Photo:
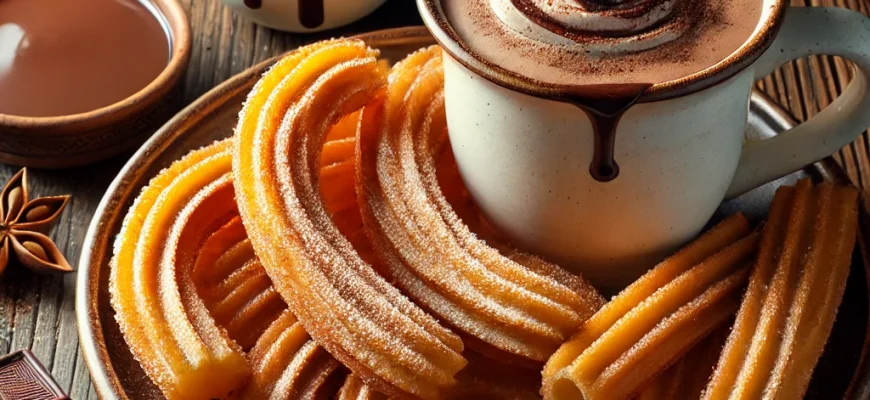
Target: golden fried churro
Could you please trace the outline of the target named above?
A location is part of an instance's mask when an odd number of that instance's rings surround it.
[[[254,373],[251,382],[241,394],[241,399],[259,400],[264,399],[309,399],[326,398],[338,389],[337,383],[331,376],[340,372],[340,364],[320,347],[314,343],[290,311],[285,311],[264,333],[252,350],[249,356]]]
[[[193,274],[195,284],[206,305],[219,325],[227,329],[229,336],[247,350],[251,348],[266,328],[286,309],[286,305],[277,293],[257,258],[240,218],[236,217],[212,234],[199,251]],[[321,163],[321,194],[328,212],[332,215],[340,231],[347,236],[353,238],[352,243],[358,251],[368,254],[372,252],[370,245],[362,232],[362,222],[357,205],[353,179],[355,172],[351,169],[336,169],[334,165],[353,165],[356,125],[360,115],[355,112],[335,125],[329,135],[337,138],[326,143],[323,150],[325,158],[329,157],[332,161],[328,163]],[[330,180],[334,181],[331,186],[324,183]]]
[[[857,226],[857,190],[825,183],[813,187],[809,180],[803,180],[794,187],[782,187],[776,193],[767,223],[764,228],[761,249],[733,329],[705,394],[705,399],[747,398],[794,399],[803,397],[816,363],[823,351],[845,288]]]
[[[281,60],[264,75],[249,95],[237,127],[233,167],[240,212],[255,250],[276,288],[312,337],[366,383],[387,394],[435,398],[455,384],[454,376],[466,363],[461,354],[462,341],[402,295],[365,262],[336,227],[324,207],[317,175],[312,173],[319,165],[322,144],[328,129],[342,118],[379,96],[386,84],[386,73],[376,61],[376,53],[359,40],[332,40],[304,47]]]
[[[700,340],[731,317],[738,307],[739,295],[749,273],[747,265],[755,254],[759,238],[757,232],[746,236],[749,228],[745,217],[739,214],[729,218],[657,266],[623,291],[580,327],[580,331],[551,357],[543,372],[544,382],[543,394],[546,399],[622,399],[635,394],[656,375],[662,372]]]
[[[644,400],[699,399],[707,385],[715,367],[720,354],[730,331],[730,326],[726,323],[696,345],[678,361],[656,378],[641,391],[635,400]]]
[[[375,391],[355,376],[351,374],[346,379],[338,395],[337,400],[385,400],[389,397],[381,393]]]
[[[392,68],[387,98],[364,108],[359,136],[358,194],[366,229],[379,257],[391,274],[394,283],[419,304],[462,333],[468,345],[497,358],[539,365],[587,318],[604,303],[600,295],[583,280],[539,260],[523,264],[505,256],[474,236],[456,214],[445,198],[438,184],[434,144],[443,138],[446,127],[443,93],[443,76],[440,47],[432,47],[413,54]]]
[[[194,269],[194,282],[205,304],[218,324],[226,329],[230,337],[246,350],[250,349],[269,325],[286,309],[286,305],[274,289],[269,279],[254,252],[240,219],[236,213],[235,217],[211,235],[201,247]]]
[[[231,141],[227,140],[191,153],[162,172],[148,184],[129,211],[117,240],[111,267],[110,287],[111,299],[121,331],[133,354],[147,374],[168,399],[185,399],[197,397],[222,398],[245,383],[250,373],[241,349],[217,326],[197,293],[191,275],[198,245],[207,231],[203,226],[228,220],[233,213],[232,190],[220,190],[228,183],[231,164]]]

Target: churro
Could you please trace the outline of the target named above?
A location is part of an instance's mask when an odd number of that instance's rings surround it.
[[[824,182],[814,187],[809,180],[802,180],[794,187],[782,187],[777,191],[765,226],[759,255],[735,323],[714,374],[705,393],[704,399],[746,398],[794,399],[803,397],[816,363],[823,351],[845,289],[857,227],[857,190]]]
[[[215,393],[213,397],[221,397],[243,385],[249,370],[242,357],[242,351],[250,348],[286,307],[257,259],[238,214],[232,186],[230,141],[224,141],[192,153],[158,175],[142,193],[128,215],[119,238],[112,266],[112,301],[126,340],[147,373],[168,398],[181,398],[190,393]],[[221,380],[201,392],[195,386],[212,378]],[[139,321],[139,308],[147,311]],[[357,216],[357,230],[361,230],[361,219]],[[347,191],[354,193],[352,182]],[[192,354],[192,362],[185,358]]]
[[[351,374],[346,379],[338,394],[337,400],[387,400],[387,396],[374,390],[355,376]]]
[[[420,305],[460,332],[468,345],[495,358],[539,366],[590,316],[604,303],[602,297],[584,280],[529,255],[526,263],[505,256],[475,237],[446,200],[438,184],[434,144],[443,142],[446,126],[444,111],[443,78],[440,49],[436,46],[416,52],[392,68],[387,96],[365,107],[359,135],[358,195],[367,233],[380,259],[393,278],[393,282]]]
[[[242,349],[219,328],[198,295],[191,275],[197,252],[196,244],[204,240],[204,221],[227,221],[233,213],[232,190],[219,190],[228,181],[231,164],[231,141],[226,140],[189,154],[163,171],[145,187],[128,213],[116,243],[115,254],[111,264],[110,293],[117,320],[128,346],[146,373],[168,399],[184,399],[197,397],[222,398],[244,385],[250,374]]]
[[[329,377],[339,373],[340,364],[312,340],[290,311],[285,311],[265,332],[251,351],[249,357],[253,371],[252,381],[241,394],[241,399],[259,400],[264,399],[307,399],[326,398],[338,389],[336,380]]]
[[[313,338],[361,379],[374,388],[387,394],[436,398],[455,384],[454,375],[467,364],[461,353],[463,345],[459,338],[403,296],[362,259],[345,236],[338,230],[324,207],[316,172],[326,131],[339,120],[380,96],[386,84],[386,73],[376,59],[376,53],[359,40],[340,39],[322,42],[301,48],[280,61],[264,75],[249,95],[237,125],[233,169],[240,212],[256,252],[276,288]]]
[[[193,277],[199,293],[218,325],[226,329],[230,337],[246,350],[250,349],[269,325],[286,309],[286,305],[275,290],[255,254],[240,219],[236,214],[233,219],[213,233],[203,244],[195,264]]]
[[[202,244],[193,272],[193,278],[200,295],[218,324],[227,329],[229,336],[246,350],[251,348],[266,329],[287,306],[276,291],[257,257],[235,208],[235,201],[231,199],[234,208],[233,219],[218,229]],[[326,208],[341,232],[350,239],[356,249],[362,254],[372,254],[371,246],[362,232],[362,222],[357,205],[353,179],[354,169],[335,169],[335,165],[353,165],[355,142],[356,122],[359,118],[357,113],[348,116],[333,127],[328,136],[336,138],[325,143],[323,153],[331,161],[320,163],[321,193]]]
[[[730,325],[725,324],[696,345],[678,361],[664,372],[658,376],[641,391],[635,400],[699,399],[707,385],[715,367],[720,354],[730,331]]]
[[[544,385],[542,393],[546,399],[621,399],[637,394],[652,378],[665,370],[695,344],[729,319],[738,308],[740,293],[749,274],[749,264],[755,254],[759,238],[759,233],[749,233],[748,222],[740,213],[727,219],[657,266],[624,290],[581,326],[579,332],[553,355],[543,371]]]

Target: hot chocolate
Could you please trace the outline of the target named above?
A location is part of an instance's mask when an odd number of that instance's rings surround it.
[[[572,103],[584,111],[592,121],[593,159],[589,166],[590,176],[601,182],[611,181],[619,176],[619,166],[614,154],[618,124],[624,113],[653,85],[682,78],[703,70],[725,59],[749,39],[760,21],[763,0],[737,0],[726,2],[715,2],[704,0],[466,0],[442,0],[442,5],[446,17],[461,42],[477,58],[537,84],[557,87],[554,97]]]
[[[472,53],[484,61],[538,82],[560,85],[591,85],[636,83],[653,84],[675,80],[703,70],[725,59],[749,39],[761,19],[764,0],[709,1],[705,0],[443,0],[442,5],[447,19],[459,38]]]

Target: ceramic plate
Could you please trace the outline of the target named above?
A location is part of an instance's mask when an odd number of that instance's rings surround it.
[[[112,255],[112,245],[128,208],[144,185],[162,169],[192,150],[231,135],[243,100],[258,78],[276,59],[271,59],[255,66],[225,82],[204,95],[173,118],[139,149],[117,176],[99,205],[84,242],[84,249],[79,265],[76,307],[82,350],[95,387],[101,398],[159,399],[163,398],[133,358],[120,332],[110,305],[108,291],[109,261]],[[825,353],[819,362],[807,398],[831,399],[843,397],[863,399],[870,393],[867,368],[864,357],[868,315],[868,281],[861,247],[857,245],[845,297]],[[842,179],[842,172],[830,159],[723,204],[714,220],[739,209],[756,221],[762,219],[775,190],[779,185],[792,183],[801,176],[811,175],[817,179]],[[374,32],[360,36],[372,46],[381,50],[382,56],[395,62],[412,51],[435,42],[423,27],[413,27]],[[770,100],[757,93],[751,99],[751,115],[747,132],[747,139],[771,137],[793,125],[789,117]]]

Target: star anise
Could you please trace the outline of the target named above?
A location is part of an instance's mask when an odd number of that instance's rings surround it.
[[[70,196],[57,196],[45,197],[29,200],[27,172],[25,167],[11,178],[0,192],[0,275],[4,271],[13,255],[23,265],[37,273],[60,272],[71,272],[72,268],[62,253],[49,237],[45,235],[62,212],[69,200]]]

